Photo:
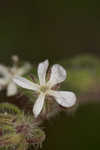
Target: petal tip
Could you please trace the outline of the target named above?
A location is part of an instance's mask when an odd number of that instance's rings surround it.
[[[35,118],[37,118],[39,114],[38,114],[34,108],[33,106],[33,113]]]
[[[74,92],[71,92],[72,101],[71,102],[72,105],[70,107],[76,104],[77,97],[76,96]]]
[[[49,60],[47,59],[43,62],[48,65],[49,64]]]

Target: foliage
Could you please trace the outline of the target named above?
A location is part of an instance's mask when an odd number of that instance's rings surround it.
[[[66,68],[68,75],[68,77],[64,84],[64,88],[68,87],[68,88],[72,90],[73,89],[78,93],[88,92],[94,90],[96,90],[96,87],[99,86],[100,78],[100,61],[97,57],[90,55],[79,55],[71,59],[67,60],[66,59],[60,62],[60,64],[61,64]]]
[[[13,148],[17,150],[27,150],[30,145],[34,146],[37,145],[41,145],[45,138],[45,133],[38,127],[38,123],[30,114],[26,115],[17,107],[11,104],[7,103],[1,103],[0,106],[0,150],[5,150],[5,149],[9,150]]]

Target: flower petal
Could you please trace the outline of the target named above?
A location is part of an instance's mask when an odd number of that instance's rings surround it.
[[[8,68],[6,66],[2,65],[0,65],[0,73],[1,73],[6,76],[7,75],[9,75]]]
[[[30,63],[27,62],[25,63],[24,64],[21,68],[18,69],[17,75],[21,76],[27,73],[31,70],[32,67]]]
[[[6,86],[4,85],[8,84],[9,78],[10,80],[10,75],[8,71],[8,68],[6,66],[2,65],[0,65],[0,76],[1,74],[0,81],[0,86]]]
[[[48,60],[44,60],[46,61],[40,63],[38,67],[38,73],[40,84],[41,85],[45,85],[45,81],[47,69],[49,64]]]
[[[7,91],[7,96],[12,96],[17,94],[17,87],[15,83],[11,82],[8,86]]]
[[[39,89],[39,85],[32,82],[22,77],[18,76],[17,75],[14,79],[13,77],[13,81],[18,85],[26,89],[29,89],[34,91],[38,91]]]
[[[36,118],[38,115],[39,115],[43,107],[45,96],[45,94],[40,94],[34,105],[33,110],[33,112]]]
[[[76,102],[76,97],[74,93],[73,92],[61,91],[54,91],[52,90],[48,93],[53,96],[58,103],[59,104],[64,107],[69,107],[73,106]]]
[[[59,83],[63,82],[66,78],[66,70],[60,65],[56,64],[52,66],[54,67],[51,68],[51,72],[50,81],[49,79],[48,84],[52,85],[51,86],[51,87]]]

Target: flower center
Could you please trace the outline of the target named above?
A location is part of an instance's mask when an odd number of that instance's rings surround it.
[[[44,93],[48,91],[46,90],[50,89],[46,86],[42,86],[40,89],[40,91]]]

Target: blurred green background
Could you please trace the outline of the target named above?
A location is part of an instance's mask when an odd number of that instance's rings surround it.
[[[29,60],[34,63],[43,60],[47,58],[53,63],[57,61],[66,60],[80,54],[89,53],[95,55],[100,56],[100,6],[99,1],[81,0],[83,1],[75,0],[69,0],[71,1],[63,0],[62,1],[56,0],[20,0],[4,0],[0,2],[0,62],[9,62],[11,55],[15,54],[19,55],[22,59]],[[62,113],[54,119],[45,124],[46,128],[47,137],[46,141],[43,146],[42,150],[67,150],[65,149],[74,150],[92,150],[100,148],[100,105],[96,104],[88,104],[86,105],[81,105],[73,115],[67,115]]]
[[[65,0],[60,1],[58,0],[46,0],[42,1],[38,0],[14,0],[4,1],[6,0],[0,2],[0,45],[1,55],[0,59],[6,60],[12,53],[16,53],[28,59],[35,60],[47,57],[53,60],[65,58],[80,53],[88,52],[93,53],[99,53],[100,45],[99,39],[100,35],[100,14],[99,3],[96,1],[84,0],[80,1],[78,0],[74,1],[74,0],[69,1]]]

